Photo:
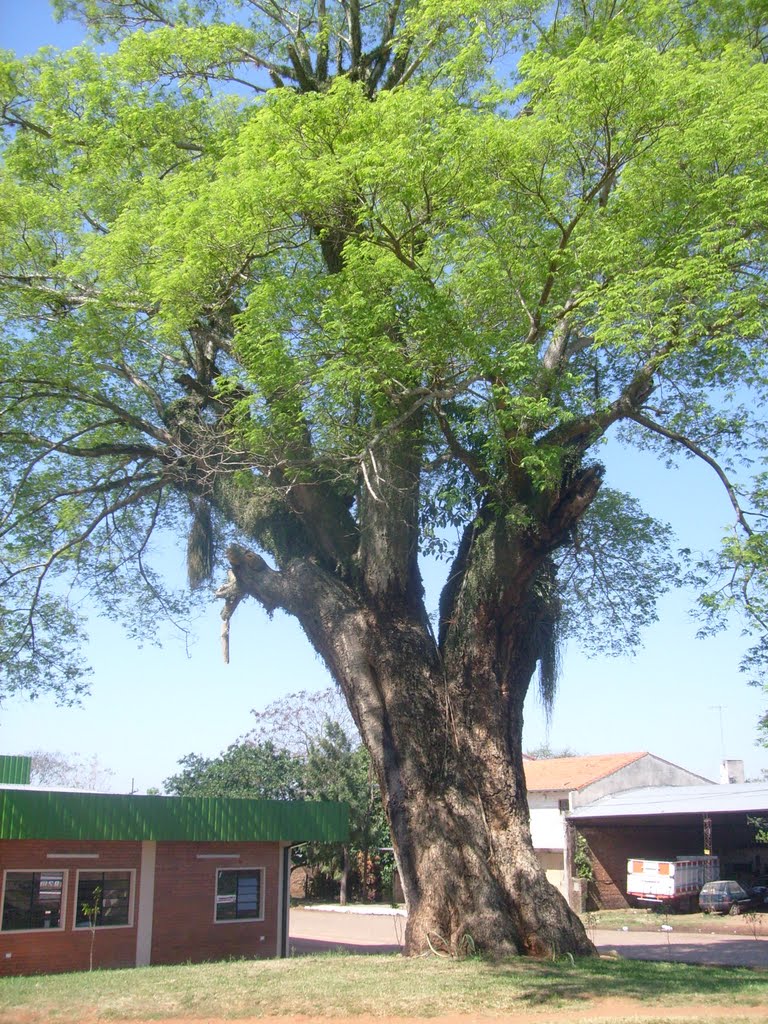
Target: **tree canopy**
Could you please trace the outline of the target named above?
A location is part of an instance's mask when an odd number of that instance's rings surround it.
[[[274,701],[261,711],[254,711],[257,726],[251,733],[212,759],[191,752],[178,761],[182,770],[164,781],[165,792],[175,795],[231,796],[276,800],[299,799],[344,801],[349,807],[350,841],[345,845],[303,844],[293,850],[294,865],[309,868],[312,886],[322,883],[327,876],[341,875],[341,902],[346,902],[352,870],[357,867],[356,881],[359,894],[366,900],[372,895],[370,881],[380,882],[381,850],[392,846],[379,790],[368,753],[357,737],[348,735],[349,713],[335,690],[329,689],[316,693],[296,692]],[[344,724],[327,716],[327,711],[338,709]]]
[[[716,616],[740,601],[761,629],[764,557],[768,79],[765,12],[761,0],[582,0],[570,3],[434,0],[317,1],[57,0],[57,12],[81,18],[108,50],[45,51],[24,61],[7,54],[0,85],[4,140],[0,226],[2,456],[2,658],[4,691],[52,688],[67,700],[81,687],[79,598],[87,592],[103,612],[130,618],[139,634],[185,602],[152,569],[152,542],[159,532],[186,537],[190,586],[221,578],[225,650],[230,620],[244,597],[295,616],[342,689],[381,783],[410,907],[408,949],[424,948],[438,930],[453,951],[467,938],[542,954],[567,920],[530,856],[520,744],[522,700],[535,667],[550,698],[563,634],[608,651],[636,643],[661,591],[678,577],[665,527],[647,516],[633,497],[605,487],[599,447],[610,431],[667,459],[679,453],[706,461],[728,490],[735,522],[721,552],[701,570],[705,605]],[[426,613],[418,561],[423,552],[443,553],[451,562],[436,623]],[[441,830],[447,878],[475,871],[483,884],[433,894],[436,830]],[[569,950],[583,952],[589,943],[572,921]]]
[[[112,770],[103,766],[95,754],[85,759],[79,753],[65,754],[59,751],[32,750],[26,753],[31,759],[30,783],[34,785],[51,786],[62,786],[97,791],[109,791],[111,787],[111,777],[115,774]]]
[[[302,761],[268,741],[260,744],[241,742],[232,744],[216,758],[206,758],[193,753],[185,755],[179,763],[183,770],[164,780],[164,790],[171,795],[230,796],[266,800],[282,800],[299,799],[305,795]]]
[[[278,561],[313,549],[302,525],[316,515],[324,562],[343,565],[354,555],[364,506],[381,503],[377,446],[390,432],[419,434],[419,545],[437,549],[485,503],[531,525],[547,505],[551,485],[615,424],[626,424],[638,443],[730,460],[763,437],[744,390],[764,385],[763,237],[765,104],[757,5],[643,4],[619,12],[597,3],[585,21],[578,8],[540,28],[513,4],[454,10],[451,4],[373,4],[363,30],[357,5],[243,5],[233,24],[224,5],[68,3],[56,10],[86,19],[97,37],[121,40],[115,53],[97,56],[88,47],[5,62],[2,117],[7,130],[3,187],[3,449],[5,458],[3,635],[5,687],[77,692],[80,625],[63,585],[41,586],[42,577],[72,577],[110,612],[142,590],[140,632],[168,601],[144,554],[152,528],[188,532],[192,584],[209,577],[225,534],[243,531]],[[646,555],[666,539],[632,499],[603,490],[579,528],[579,544],[564,556],[568,627],[607,646],[625,643],[652,614],[652,593],[670,574]],[[494,48],[525,28],[528,41],[511,90],[485,82]],[[761,559],[759,538],[729,542],[728,558]]]

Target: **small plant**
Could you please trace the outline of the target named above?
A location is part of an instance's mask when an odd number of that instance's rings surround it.
[[[750,926],[754,939],[757,940],[762,927],[762,917],[754,908],[746,910],[742,913],[742,917],[747,920]]]
[[[755,832],[755,842],[763,844],[768,844],[768,818],[747,816],[748,825],[754,828]]]
[[[473,937],[469,932],[465,932],[462,936],[457,945],[457,958],[481,958]]]
[[[592,861],[592,854],[586,839],[582,834],[577,833],[575,841],[574,862],[577,877],[589,881],[594,881],[594,873]]]
[[[90,901],[84,901],[81,905],[81,910],[88,922],[90,934],[89,961],[89,971],[93,970],[94,949],[95,943],[97,923],[101,910],[101,899],[102,891],[100,886],[94,888]]]
[[[583,918],[590,941],[595,942],[595,931],[599,920],[594,911],[590,910],[583,915]]]

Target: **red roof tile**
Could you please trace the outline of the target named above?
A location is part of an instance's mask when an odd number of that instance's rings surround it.
[[[646,756],[647,752],[593,755],[577,757],[567,757],[525,761],[525,773],[528,791],[564,791],[579,790],[596,781],[612,774],[621,768]]]

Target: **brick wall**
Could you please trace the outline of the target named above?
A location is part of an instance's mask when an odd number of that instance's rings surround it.
[[[276,955],[278,887],[280,849],[276,843],[210,843],[158,842],[157,847],[154,902],[154,916],[151,961],[158,964],[196,962],[233,957],[267,957]],[[264,868],[263,899],[264,921],[214,922],[217,870],[223,868]]]
[[[0,885],[6,870],[45,871],[63,872],[65,885],[62,906],[61,928],[19,932],[0,931],[0,976],[88,970],[91,935],[89,928],[74,928],[77,899],[76,884],[78,870],[95,871],[118,869],[135,870],[135,885],[139,884],[141,844],[136,842],[89,842],[18,840],[0,841]],[[136,915],[131,926],[97,929],[94,944],[94,967],[121,967],[134,965],[136,952]],[[98,854],[98,859],[86,857],[48,857],[55,853],[78,854]]]
[[[157,843],[151,961],[157,964],[197,962],[235,957],[270,957],[276,954],[280,849],[277,843],[207,843],[163,842]],[[0,842],[0,879],[6,870],[64,872],[62,928],[20,932],[0,931],[0,976],[88,970],[91,935],[89,928],[75,928],[77,872],[119,869],[134,870],[132,925],[124,927],[97,928],[94,945],[94,967],[130,967],[136,964],[138,897],[141,880],[141,842],[57,842],[11,840]],[[263,921],[214,922],[217,868],[263,868]],[[53,853],[78,854],[65,859],[49,857]],[[98,853],[98,859],[82,855]]]
[[[682,823],[677,820],[657,823],[630,825],[624,824],[618,825],[580,826],[578,830],[585,838],[590,849],[594,880],[590,885],[590,894],[594,896],[598,908],[619,909],[629,905],[626,894],[627,861],[631,858],[669,860],[681,856],[702,853],[700,826],[696,823]]]

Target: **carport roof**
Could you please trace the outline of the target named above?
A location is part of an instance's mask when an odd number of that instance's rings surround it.
[[[768,812],[768,783],[748,783],[744,784],[658,787],[629,790],[607,796],[572,811],[566,816],[571,820],[618,818],[637,816],[699,814],[726,812],[748,812],[763,813]]]

